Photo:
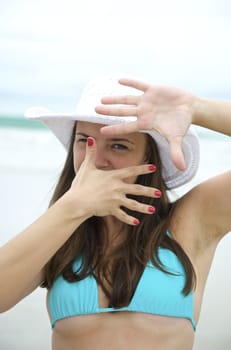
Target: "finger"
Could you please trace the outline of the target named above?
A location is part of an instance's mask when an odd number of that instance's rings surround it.
[[[94,138],[92,137],[88,137],[87,140],[86,152],[85,157],[85,163],[90,164],[93,166],[94,166],[95,162],[96,144],[96,142]]]
[[[136,89],[140,90],[144,92],[148,89],[149,85],[149,84],[146,83],[135,79],[121,78],[123,79],[119,79],[119,83],[122,85],[123,85],[135,88]]]
[[[155,188],[134,184],[129,185],[127,184],[126,190],[126,194],[138,196],[142,196],[154,198],[160,198],[162,194],[161,191]]]
[[[135,226],[140,224],[139,220],[134,217],[129,215],[122,210],[123,209],[118,209],[113,215],[119,220],[127,224]]]
[[[125,168],[118,169],[116,170],[112,170],[118,177],[122,179],[126,179],[131,177],[135,177],[137,176],[155,172],[156,170],[156,166],[152,164],[145,164],[143,165],[133,166]],[[137,187],[141,185],[130,184],[132,185],[126,184],[126,186],[138,186]]]
[[[135,105],[137,104],[138,96],[128,95],[123,95],[121,96],[106,96],[101,99],[101,102],[104,104],[122,104],[131,105]]]
[[[100,129],[101,133],[104,135],[116,135],[127,134],[137,132],[139,131],[138,125],[136,121],[134,122],[124,123],[115,125],[105,126]]]
[[[138,201],[130,199],[127,198],[122,206],[133,211],[140,212],[138,213],[150,214],[154,214],[156,212],[156,208],[153,206],[147,204],[139,203]]]
[[[175,137],[169,141],[170,143],[170,155],[172,160],[174,164],[178,169],[182,171],[186,169],[185,161],[182,149],[183,136],[178,136],[176,137]]]
[[[95,109],[96,113],[103,114],[103,115],[122,116],[136,116],[137,114],[137,108],[135,107],[131,107],[121,106],[123,107],[108,106],[98,105],[100,106],[96,106]]]

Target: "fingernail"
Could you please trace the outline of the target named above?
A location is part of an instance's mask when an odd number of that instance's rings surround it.
[[[158,198],[160,198],[162,194],[160,190],[155,190],[154,192],[154,196]]]
[[[151,213],[155,213],[156,210],[155,207],[151,206],[148,208],[148,211]]]
[[[148,168],[150,171],[155,171],[156,170],[156,166],[154,165],[149,165]]]
[[[134,225],[139,225],[140,223],[141,222],[137,219],[134,219],[133,222]]]
[[[93,138],[89,137],[87,139],[87,143],[89,147],[93,146],[94,142]]]

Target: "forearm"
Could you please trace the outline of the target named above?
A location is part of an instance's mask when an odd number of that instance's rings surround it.
[[[204,99],[200,99],[198,98],[195,103],[193,118],[193,123],[200,126],[222,133],[231,136],[231,102],[227,101],[218,100]]]
[[[83,212],[78,215],[73,215],[71,205],[68,196],[64,197],[55,203],[49,210],[26,229],[6,244],[0,248],[0,275],[1,279],[0,298],[0,311],[5,311],[23,298],[28,292],[28,290],[32,290],[43,281],[38,279],[38,276],[44,276],[41,272],[48,261],[54,254],[66,241],[80,224],[88,218]]]

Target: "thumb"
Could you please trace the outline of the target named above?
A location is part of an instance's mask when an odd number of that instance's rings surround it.
[[[184,156],[182,149],[183,136],[177,136],[175,137],[169,141],[170,145],[170,155],[172,160],[174,164],[178,169],[182,171],[186,168]]]

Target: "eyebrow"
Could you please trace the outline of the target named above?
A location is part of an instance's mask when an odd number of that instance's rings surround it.
[[[108,141],[115,142],[126,142],[134,145],[134,142],[126,138],[113,138],[115,137],[107,139]],[[77,132],[76,135],[82,136],[87,138],[91,135],[88,135],[84,133],[80,132]]]

